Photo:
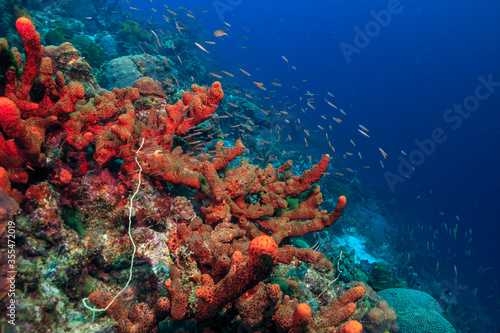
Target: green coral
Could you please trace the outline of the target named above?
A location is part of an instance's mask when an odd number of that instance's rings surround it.
[[[281,278],[276,278],[270,283],[273,284],[278,284],[280,288],[283,292],[287,291],[291,288],[290,287],[289,283],[285,280]]]
[[[401,286],[401,282],[395,275],[391,273],[389,266],[383,263],[375,263],[369,277],[369,283],[371,287],[375,290],[379,290]]]
[[[50,45],[59,45],[65,42],[69,42],[80,50],[82,54],[86,59],[87,62],[93,67],[100,67],[104,62],[99,48],[91,39],[86,36],[74,35],[73,31],[64,26],[56,26],[55,28],[47,32],[44,37],[45,44]]]
[[[309,189],[302,193],[301,197],[301,201],[303,201],[307,199],[316,192],[319,192],[320,189],[319,185],[315,184],[313,184],[310,189]]]
[[[62,216],[61,216],[65,224],[72,229],[77,232],[79,236],[83,236],[84,234],[85,225],[83,222],[83,215],[79,209],[74,209],[68,206],[64,206],[62,212]]]
[[[456,333],[456,331],[450,323],[441,315],[442,309],[435,299],[428,294],[417,290],[392,288],[380,291],[378,295],[389,303],[390,306],[394,308],[398,316],[397,321],[401,333]]]
[[[90,41],[87,48],[82,52],[83,55],[88,63],[93,67],[100,67],[103,63],[104,61],[101,55],[101,53],[98,47],[94,42]]]
[[[200,184],[200,191],[205,194],[208,195],[210,194],[210,190],[209,187],[208,182],[204,176],[200,174],[198,176],[198,180]]]
[[[10,48],[6,39],[4,38],[0,38],[0,75],[5,75],[6,71],[11,68],[15,70],[17,75],[19,75],[19,69],[18,64],[14,55]]]
[[[136,43],[140,41],[149,41],[149,35],[142,30],[137,22],[129,20],[122,23],[122,27],[118,30],[120,35],[125,42],[132,43]]]
[[[13,53],[10,48],[6,39],[0,37],[0,94],[2,94],[6,83],[5,79],[5,75],[7,71],[13,69],[16,73],[17,76],[19,76],[19,69],[18,64],[15,58]]]
[[[289,210],[294,209],[298,209],[300,207],[300,203],[299,199],[295,198],[286,197],[287,205],[287,209]]]
[[[68,42],[73,38],[74,34],[72,30],[64,26],[56,26],[55,28],[49,31],[45,34],[44,39],[46,45],[59,45],[65,42]]]

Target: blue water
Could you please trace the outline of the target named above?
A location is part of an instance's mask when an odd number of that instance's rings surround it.
[[[357,175],[367,187],[377,188],[380,193],[391,193],[403,202],[405,220],[399,221],[403,225],[424,224],[442,232],[442,222],[453,228],[458,224],[457,239],[441,233],[439,243],[442,250],[450,247],[456,256],[442,263],[452,280],[454,275],[452,266],[456,265],[459,280],[471,289],[477,288],[480,299],[498,311],[498,260],[500,251],[498,205],[500,189],[500,157],[498,153],[500,118],[500,1],[486,1],[476,4],[469,1],[353,1],[235,1],[222,0],[213,2],[187,1],[168,1],[168,7],[175,11],[180,5],[191,9],[206,33],[204,39],[218,43],[206,46],[210,54],[200,51],[200,56],[217,59],[222,69],[235,74],[238,83],[255,91],[258,96],[273,96],[269,104],[300,103],[291,112],[300,117],[304,126],[314,131],[319,123],[326,128],[331,124],[334,129],[331,138],[337,151],[333,163],[359,171]],[[390,186],[387,181],[387,172],[398,173],[399,157],[408,160],[411,154],[417,164],[413,173]],[[369,36],[359,43],[356,52],[346,56],[340,45],[355,47],[356,29],[363,31],[368,27]],[[459,117],[446,111],[465,101],[471,103],[467,107],[474,110]],[[299,109],[306,107],[307,90],[314,95],[316,111],[309,110],[306,118]],[[434,130],[439,143],[427,144],[429,150],[425,156],[414,141],[428,142]],[[130,5],[150,14],[151,2],[130,1]],[[317,148],[320,152],[332,154],[325,139],[320,139]],[[324,97],[346,111],[347,117],[325,104]],[[230,35],[218,39],[212,35],[213,31],[227,28]],[[370,138],[363,137],[358,131],[358,123],[369,129]],[[263,82],[270,92],[261,92],[251,81]],[[341,158],[346,150],[355,153],[347,162]],[[385,18],[384,26],[376,22],[374,14]],[[486,88],[482,83],[490,77],[494,85]],[[283,87],[276,87],[270,84],[276,77]],[[214,4],[224,4],[226,10],[217,11]],[[479,267],[493,267],[482,274],[478,273]],[[155,0],[153,6],[159,9],[165,3]],[[332,116],[343,119],[342,125],[332,121]],[[253,75],[249,78],[240,72],[240,67]],[[379,146],[388,154],[387,160],[382,157]],[[472,229],[472,242],[468,243],[469,229]],[[322,120],[320,114],[328,115],[329,121]],[[389,20],[387,15],[388,5],[392,11]],[[482,101],[475,98],[477,88]],[[471,250],[471,257],[465,255],[466,250]],[[355,155],[362,153],[362,161]],[[356,142],[355,149],[349,140]]]

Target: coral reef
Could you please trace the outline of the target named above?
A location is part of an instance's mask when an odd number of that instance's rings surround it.
[[[0,53],[13,66],[1,67],[6,80],[0,99],[0,173],[1,201],[9,204],[0,216],[11,215],[19,203],[24,212],[15,217],[21,252],[19,256],[19,314],[23,330],[32,331],[41,326],[55,331],[68,329],[78,321],[88,321],[81,326],[83,331],[97,330],[90,318],[100,309],[117,322],[118,332],[156,332],[165,318],[170,326],[180,322],[210,328],[225,322],[238,329],[284,332],[361,332],[364,317],[374,333],[379,328],[394,330],[395,315],[386,303],[379,303],[373,311],[374,302],[367,300],[373,291],[363,284],[328,288],[336,281],[335,266],[321,253],[311,248],[294,248],[288,240],[325,229],[339,220],[346,204],[346,198],[341,195],[331,213],[319,208],[324,199],[318,182],[327,171],[330,155],[324,155],[319,162],[297,176],[292,171],[292,160],[278,165],[257,166],[240,157],[248,151],[239,139],[231,146],[220,139],[210,149],[199,153],[195,148],[208,143],[191,138],[208,132],[214,125],[202,126],[214,115],[225,94],[218,80],[208,87],[192,84],[175,104],[168,104],[166,91],[155,78],[138,76],[131,86],[104,91],[96,84],[90,66],[71,43],[44,48],[32,22],[22,16],[15,24],[24,43],[24,62],[17,51],[7,53],[8,44],[2,40]],[[285,267],[309,281],[319,280],[322,275],[329,274],[330,280],[322,278],[323,291],[313,282],[305,284],[275,272]],[[125,22],[123,31],[134,38],[149,38],[132,22]],[[271,274],[291,291],[285,295],[278,283],[269,283]],[[186,153],[178,143],[181,138],[195,149]],[[98,319],[102,328],[113,324],[106,315]],[[179,188],[185,195],[172,197],[172,187]],[[30,317],[29,306],[37,306],[37,318]],[[87,297],[96,309],[81,301]],[[32,297],[42,289],[43,296]],[[64,313],[73,313],[70,320]]]

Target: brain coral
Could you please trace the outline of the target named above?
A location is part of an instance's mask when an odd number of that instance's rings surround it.
[[[389,303],[389,305],[395,309],[398,317],[397,320],[401,333],[456,333],[456,331],[450,323],[441,315],[442,310],[439,304],[428,294],[417,290],[407,289],[392,288],[379,291],[378,295]]]

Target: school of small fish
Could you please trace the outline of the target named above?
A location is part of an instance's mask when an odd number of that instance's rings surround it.
[[[381,168],[385,168],[384,162],[390,155],[375,143],[376,134],[360,123],[353,131],[352,138],[348,138],[344,145],[340,142],[343,138],[338,139],[337,146],[343,146],[342,150],[336,149],[333,143],[336,130],[335,126],[342,126],[349,116],[345,110],[337,106],[336,98],[333,93],[327,91],[325,96],[307,90],[303,91],[295,85],[288,85],[278,78],[271,78],[271,73],[265,73],[263,79],[259,68],[246,68],[243,63],[231,68],[207,73],[217,79],[236,78],[242,82],[247,81],[263,92],[258,97],[272,103],[266,109],[258,106],[256,101],[251,107],[260,119],[266,120],[266,124],[272,122],[269,138],[258,140],[257,145],[270,147],[264,155],[255,159],[268,162],[279,159],[275,156],[276,151],[275,146],[286,136],[284,143],[295,141],[308,147],[313,141],[316,147],[320,143],[328,146],[329,154],[336,154],[353,165],[343,167],[347,173],[340,169],[334,169],[332,175],[343,177],[349,174],[356,174],[359,170],[371,168],[371,164],[366,156],[371,156],[371,150],[377,148],[380,158],[378,162]],[[227,119],[232,121],[230,127],[233,131],[227,134],[218,134],[219,139],[233,134],[244,140],[253,132],[258,131],[260,127],[249,117],[241,113],[242,108],[241,103],[256,100],[255,96],[233,88],[228,94],[238,96],[235,100],[225,102],[233,109],[223,110],[225,114],[214,116],[218,119]],[[186,16],[193,22],[201,23],[203,15],[209,13],[195,5],[195,10],[199,10],[199,15],[184,7],[174,10],[165,5],[166,14],[162,14],[156,8],[150,8],[155,15],[161,15],[165,22],[170,24],[175,31],[182,35],[189,30],[189,23],[180,18]],[[210,37],[216,37],[217,42],[206,40],[191,43],[208,56],[212,56],[211,48],[216,48],[218,44],[229,43],[243,49],[248,49],[243,45],[238,45],[241,41],[237,40],[241,29],[223,21],[222,27],[214,31]],[[438,238],[446,235],[457,240],[460,217],[456,216],[457,223],[452,227],[443,222],[440,230],[428,229],[433,238],[425,246],[428,251],[438,253]],[[161,42],[163,34],[167,38],[173,35],[171,31],[152,30],[144,32],[154,35],[155,49],[157,50],[166,44]],[[294,56],[281,55],[282,64],[299,75],[300,71],[291,64]],[[319,122],[313,129],[304,127],[299,116],[300,112],[310,121],[317,118]],[[207,152],[204,146],[207,142],[188,140],[195,150]],[[279,96],[279,89],[284,90],[290,87],[299,93],[294,96]],[[191,140],[208,129],[198,129],[183,137]],[[440,260],[451,261],[456,254],[449,247],[445,252],[448,256]],[[467,244],[472,243],[472,228],[464,233]],[[245,27],[240,28],[245,31],[242,39],[248,40],[251,38],[251,30]],[[410,243],[412,241],[414,229],[408,224],[407,231]],[[482,274],[491,269],[491,267],[480,267],[477,273]],[[295,135],[290,135],[291,130],[284,131],[279,124],[295,130]],[[440,261],[436,262],[436,272],[440,272]],[[299,160],[305,157],[313,164],[311,156],[300,156]],[[130,10],[136,12],[141,10],[130,5]],[[300,83],[307,83],[308,79],[298,78]],[[472,250],[466,249],[465,255],[470,257]],[[456,264],[454,269],[455,277],[459,276]],[[274,86],[272,90],[264,87],[268,84]],[[162,82],[172,87],[174,82]],[[398,154],[408,156],[403,149]],[[418,225],[419,230],[424,231],[424,225]],[[182,65],[182,59],[177,55],[178,62]],[[439,211],[438,215],[445,216],[445,212]],[[289,150],[288,153],[295,153],[298,151]],[[354,152],[346,151],[347,146]],[[291,99],[299,97],[294,103]],[[400,241],[405,241],[403,234]],[[132,0],[124,0],[129,4]],[[288,154],[283,149],[283,155]],[[333,169],[331,163],[328,169]],[[421,194],[415,199],[421,199]],[[172,49],[176,50],[173,42]],[[416,248],[422,246],[417,243]],[[235,119],[239,119],[237,124]]]

